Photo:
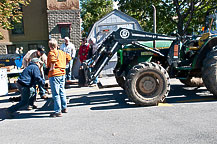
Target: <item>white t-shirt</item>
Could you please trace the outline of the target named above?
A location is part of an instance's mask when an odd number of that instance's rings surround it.
[[[70,41],[67,46],[64,42],[60,47],[60,51],[61,50],[67,53],[73,58],[75,58],[76,52],[74,44],[73,45]]]

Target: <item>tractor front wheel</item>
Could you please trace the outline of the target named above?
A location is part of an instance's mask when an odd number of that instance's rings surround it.
[[[126,79],[125,86],[125,90],[130,100],[131,100],[137,105],[143,106],[156,105],[160,102],[163,102],[167,95],[168,95],[170,88],[169,76],[166,70],[161,66],[155,63],[151,62],[152,63],[145,62],[139,64],[135,66],[130,70]]]

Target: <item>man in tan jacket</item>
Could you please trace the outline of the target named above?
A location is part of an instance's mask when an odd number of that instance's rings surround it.
[[[46,67],[47,63],[47,57],[45,53],[46,53],[43,46],[42,45],[38,45],[37,50],[32,50],[28,51],[24,57],[23,58],[22,64],[25,69],[29,64],[30,61],[34,58],[39,58],[40,60],[41,61],[42,61],[40,68],[39,67],[42,77],[43,78],[44,78],[43,67],[44,64]],[[48,98],[46,94],[45,95],[46,91],[46,89],[45,91],[44,86],[40,85],[39,86],[39,94],[42,99],[46,99]]]

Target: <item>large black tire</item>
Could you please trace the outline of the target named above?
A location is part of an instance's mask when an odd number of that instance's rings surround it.
[[[115,74],[116,81],[121,88],[125,89],[125,80],[123,76],[116,76]]]
[[[78,81],[78,85],[81,87],[85,86],[86,82],[84,71],[84,69],[79,69],[79,76]]]
[[[135,66],[130,70],[126,79],[126,81],[125,90],[130,100],[132,100],[136,105],[145,106],[156,105],[160,102],[163,102],[170,90],[170,87],[169,76],[166,70],[161,66],[155,63],[151,62],[152,63],[145,62],[139,64]]]
[[[204,82],[204,84],[209,91],[215,96],[217,96],[217,46],[215,46],[212,51],[209,52],[203,62],[202,74],[202,78]]]
[[[189,77],[186,79],[180,79],[181,82],[187,86],[192,87],[200,87],[204,86],[202,78],[194,77]]]

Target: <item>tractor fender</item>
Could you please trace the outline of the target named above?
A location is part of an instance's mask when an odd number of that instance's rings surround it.
[[[203,60],[205,59],[207,54],[211,51],[213,47],[217,45],[217,37],[214,37],[212,38],[205,43],[199,51],[199,53],[196,58],[193,65],[196,69],[198,69],[202,68],[203,64]]]

